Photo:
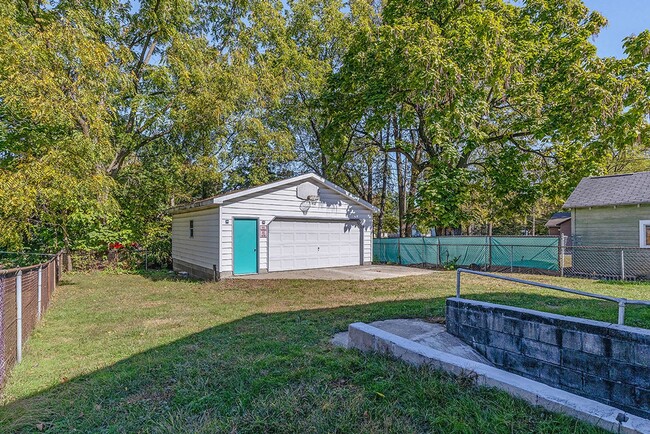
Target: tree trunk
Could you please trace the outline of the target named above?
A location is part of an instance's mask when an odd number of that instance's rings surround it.
[[[366,197],[367,202],[372,203],[373,201],[373,170],[372,157],[368,157],[367,166],[368,164],[367,171],[367,184],[368,182],[367,199]]]
[[[69,272],[72,271],[73,264],[72,263],[72,253],[70,241],[66,231],[64,228],[64,240],[63,238],[64,245],[64,249],[66,262],[65,267],[65,271]]]
[[[388,166],[388,152],[384,152],[384,158],[382,168],[382,184],[380,202],[380,210],[377,223],[377,238],[382,238],[383,228],[383,222],[385,211],[386,200],[387,190]],[[388,145],[390,138],[390,124],[388,124],[386,135],[386,145]]]
[[[405,236],[404,218],[405,210],[405,192],[403,176],[402,157],[400,151],[395,151],[398,192],[398,234],[400,238]],[[395,143],[395,147],[398,147],[398,144],[401,139],[398,125],[397,118],[393,116],[393,132]]]
[[[532,236],[535,236],[536,234],[536,221],[535,208],[533,205],[532,214]]]
[[[66,272],[71,272],[73,268],[72,259],[72,253],[70,250],[66,249],[65,256],[66,260],[65,269]]]
[[[419,171],[415,165],[411,163],[410,172],[410,176],[408,192],[408,197],[411,198],[415,197],[417,194],[417,183],[419,176]],[[408,203],[405,196],[405,201],[404,206],[406,213],[407,220],[405,225],[407,237],[411,237],[413,229],[413,222],[407,217],[411,215],[412,209],[412,203]]]
[[[417,140],[411,131],[411,141],[416,144],[415,152],[413,156],[413,160],[410,165],[410,174],[407,194],[404,200],[404,207],[406,220],[405,231],[407,237],[412,237],[413,223],[411,219],[413,203],[411,201],[407,201],[407,197],[412,198],[417,195],[417,184],[420,173],[420,169],[418,166],[420,163],[422,158],[423,150],[422,140]],[[406,176],[404,176],[404,187],[406,190]],[[406,166],[405,168],[405,175],[406,173]]]

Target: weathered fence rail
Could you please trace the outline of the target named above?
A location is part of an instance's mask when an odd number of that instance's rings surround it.
[[[0,269],[0,386],[3,385],[9,371],[15,364],[21,362],[23,346],[43,314],[47,310],[52,296],[61,276],[62,252],[55,255],[49,255],[49,259],[38,264],[30,266],[7,269]]]

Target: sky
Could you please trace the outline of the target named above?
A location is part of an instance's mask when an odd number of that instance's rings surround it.
[[[633,34],[637,34],[646,29],[650,28],[650,0],[582,0],[588,7],[601,13],[608,21],[608,26],[604,28],[594,41],[598,50],[598,54],[602,57],[614,56],[615,57],[624,57],[622,42],[624,38]]]

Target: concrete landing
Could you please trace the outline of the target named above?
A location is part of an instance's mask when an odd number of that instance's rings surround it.
[[[257,274],[238,276],[233,277],[237,279],[248,279],[281,280],[285,279],[316,280],[371,280],[397,278],[415,276],[421,276],[436,273],[439,271],[418,268],[394,265],[366,265],[364,266],[352,266],[312,269],[289,271],[281,271]]]
[[[369,325],[390,333],[437,350],[441,351],[473,361],[493,366],[490,362],[470,346],[462,341],[458,338],[448,333],[444,325],[425,321],[420,319],[392,319],[369,323]],[[348,332],[342,332],[336,334],[332,340],[332,344],[349,349],[349,337]]]

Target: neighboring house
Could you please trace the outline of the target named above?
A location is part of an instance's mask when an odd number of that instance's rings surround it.
[[[372,261],[373,230],[373,213],[378,211],[376,207],[315,174],[307,174],[245,190],[228,193],[172,209],[172,253],[174,270],[187,272],[192,276],[206,279],[219,278],[231,275],[253,274],[266,272],[367,264]]]
[[[563,206],[571,210],[571,229],[574,240],[574,246],[601,246],[609,249],[574,249],[573,266],[598,269],[604,274],[623,275],[638,277],[650,276],[650,172],[639,172],[628,174],[583,178]]]
[[[545,225],[548,229],[549,235],[552,236],[562,236],[566,237],[567,243],[570,242],[572,233],[571,230],[571,212],[558,212],[554,213]]]

